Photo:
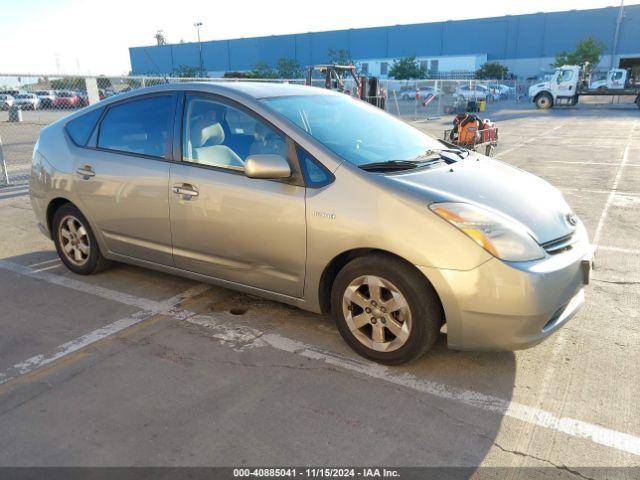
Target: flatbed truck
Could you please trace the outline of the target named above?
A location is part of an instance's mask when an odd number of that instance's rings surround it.
[[[631,84],[625,81],[617,83],[606,82],[600,83],[594,88],[584,79],[583,68],[575,65],[566,65],[556,69],[549,80],[534,84],[529,89],[529,97],[539,109],[547,109],[556,106],[571,106],[576,105],[582,96],[634,96],[634,102],[640,109],[640,84]]]

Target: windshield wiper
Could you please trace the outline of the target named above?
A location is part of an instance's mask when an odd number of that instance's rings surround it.
[[[424,153],[414,158],[414,160],[419,160],[423,158],[434,157],[434,156],[440,158],[448,164],[458,161],[445,154],[449,153],[453,154],[462,159],[466,158],[469,154],[469,150],[454,148],[450,149],[434,149],[428,150]]]
[[[411,160],[387,160],[389,161],[376,162],[359,165],[359,169],[360,168],[366,171],[375,171],[398,170],[406,170],[415,168],[422,162],[418,162]]]

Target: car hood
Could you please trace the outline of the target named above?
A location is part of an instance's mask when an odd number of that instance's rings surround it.
[[[387,179],[404,189],[409,188],[416,194],[423,197],[428,203],[448,201],[472,203],[492,209],[516,220],[527,227],[538,243],[544,243],[572,233],[577,228],[568,222],[572,211],[558,190],[539,177],[507,164],[487,157],[471,155],[464,160],[443,168],[423,169],[413,172],[406,172],[396,175],[386,175]]]

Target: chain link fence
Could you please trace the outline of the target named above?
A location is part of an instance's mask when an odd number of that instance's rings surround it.
[[[48,75],[0,74],[0,185],[27,183],[33,149],[41,129],[70,113],[86,106],[131,90],[166,83],[175,83],[191,81],[224,82],[255,81],[304,84],[305,79],[230,79],[151,77],[89,77],[58,75]],[[511,81],[492,81],[436,79],[413,81],[381,80],[378,96],[369,99],[391,114],[409,121],[432,119],[466,110],[471,100],[482,111],[490,112],[493,106],[500,103],[522,101],[526,95],[528,84]],[[334,86],[348,94],[358,96],[358,87],[352,79],[345,79],[343,84]],[[325,87],[325,79],[312,79],[313,86]]]

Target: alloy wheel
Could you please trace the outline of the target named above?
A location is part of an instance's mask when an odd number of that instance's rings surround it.
[[[59,240],[62,251],[66,258],[72,263],[78,266],[82,266],[88,261],[90,253],[90,241],[87,230],[80,220],[74,216],[68,215],[63,218],[59,225]]]
[[[366,275],[354,279],[347,287],[343,295],[342,307],[345,320],[351,332],[357,340],[370,349],[383,352],[389,352],[401,348],[409,338],[412,326],[412,317],[409,305],[405,297],[395,285],[386,279],[373,275]]]

